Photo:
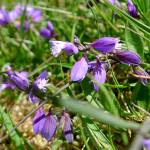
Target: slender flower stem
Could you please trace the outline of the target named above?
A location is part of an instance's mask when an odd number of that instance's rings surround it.
[[[49,99],[47,99],[45,100],[39,104],[37,108],[34,109],[21,120],[16,126],[9,131],[7,135],[6,135],[0,139],[0,143],[1,143],[8,138],[10,134],[11,134],[20,126],[35,112],[41,107],[49,101]],[[50,97],[55,97],[56,96],[72,84],[70,83],[68,83],[61,88],[52,96]]]
[[[150,76],[137,75],[137,74],[132,73],[131,75],[138,78],[149,79],[150,79]]]

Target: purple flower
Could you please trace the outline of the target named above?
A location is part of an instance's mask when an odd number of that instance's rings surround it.
[[[35,103],[39,101],[39,98],[35,95],[40,95],[45,93],[46,91],[46,86],[47,82],[46,78],[48,74],[48,72],[47,71],[43,71],[35,81],[29,94],[29,101],[33,103]]]
[[[18,88],[21,90],[25,91],[28,90],[29,86],[28,75],[28,73],[23,71],[21,72],[13,72],[11,68],[9,66],[9,69],[7,71],[8,77],[9,75],[9,80]]]
[[[54,33],[54,28],[51,22],[49,20],[47,26],[48,27],[45,27],[41,28],[40,33],[41,36],[48,39],[52,37]]]
[[[9,16],[7,11],[3,9],[0,9],[0,25],[4,26],[5,25],[9,23]]]
[[[9,89],[14,90],[16,86],[12,83],[9,81],[6,82],[0,85],[0,92],[1,92],[6,89]]]
[[[139,67],[134,67],[133,70],[134,68],[134,73],[140,76],[149,76],[149,74],[142,68],[138,66]],[[148,82],[146,78],[140,78],[140,82],[144,85],[146,85]]]
[[[106,79],[106,72],[104,66],[101,62],[97,61],[93,66],[93,76],[94,84],[93,82],[95,91],[98,91],[99,89],[99,84],[105,83]]]
[[[115,54],[116,57],[121,63],[131,65],[139,65],[141,63],[140,56],[135,53],[131,51],[117,51]]]
[[[65,138],[69,143],[73,142],[74,136],[73,138],[73,133],[72,122],[70,118],[69,114],[63,111],[62,116],[60,120],[60,124],[62,127],[63,133]]]
[[[52,116],[52,112],[49,112],[45,119],[45,121],[42,129],[41,132],[42,137],[43,137],[49,141],[52,139],[55,134],[57,126],[57,122],[53,115]]]
[[[132,1],[133,0],[128,0],[127,3],[128,13],[133,17],[139,19],[137,18],[141,18],[140,17],[136,8]]]
[[[41,133],[42,130],[44,126],[46,116],[44,112],[43,107],[41,107],[36,111],[33,121],[33,129],[35,134],[37,134]]]
[[[150,139],[144,139],[142,142],[142,143],[146,149],[146,150],[150,150]]]
[[[85,57],[83,57],[73,65],[71,72],[71,81],[80,81],[84,79],[87,73],[88,69],[88,65],[87,61]]]
[[[30,19],[34,22],[40,22],[42,18],[42,11],[38,9],[36,9],[32,7],[31,8],[27,8],[27,15],[32,18]]]
[[[108,0],[110,4],[111,3],[113,6],[116,2],[116,0]]]
[[[56,57],[59,55],[61,51],[64,51],[69,55],[77,54],[78,53],[78,49],[75,45],[70,42],[56,41],[50,41],[52,54],[55,58]]]
[[[10,21],[12,21],[13,22],[21,16],[22,10],[20,5],[18,5],[14,8],[16,9],[13,9],[13,10],[9,12],[9,17]]]
[[[112,52],[118,45],[119,41],[119,39],[118,38],[108,37],[105,37],[101,38],[92,43],[91,46],[92,48],[96,49],[96,50],[101,52],[105,54],[106,53]]]
[[[26,33],[29,29],[30,27],[29,21],[28,20],[24,20],[23,25],[23,29]],[[21,22],[16,22],[15,24],[17,29],[19,30],[21,27]]]

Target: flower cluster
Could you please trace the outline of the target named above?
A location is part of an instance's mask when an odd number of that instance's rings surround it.
[[[110,37],[104,37],[95,41],[90,44],[86,45],[85,46],[81,45],[80,41],[76,39],[75,40],[74,44],[69,42],[55,41],[50,41],[52,54],[56,57],[58,56],[61,51],[64,51],[68,53],[66,54],[75,54],[78,52],[78,48],[80,51],[82,47],[82,53],[84,48],[85,52],[85,53],[81,59],[76,62],[75,63],[72,68],[71,73],[71,81],[75,81],[79,82],[83,80],[86,76],[88,72],[92,72],[94,89],[97,91],[99,90],[99,84],[105,83],[106,79],[106,70],[107,58],[106,61],[102,61],[102,59],[107,57],[117,63],[126,64],[133,67],[133,72],[138,75],[145,76],[149,75],[140,67],[141,61],[140,56],[134,52],[132,51],[126,50],[122,50],[120,47],[120,41],[118,38]],[[96,56],[96,60],[90,61],[89,61],[86,53],[88,50],[88,54],[92,49],[94,49],[102,54],[100,56]],[[146,86],[147,80],[147,79],[140,78],[141,83]]]
[[[0,9],[0,25],[2,26],[6,25],[10,23],[10,24],[14,24],[14,25],[18,30],[19,28],[20,30],[21,26],[26,33],[28,30],[33,28],[34,24],[40,22],[42,19],[42,11],[39,9],[33,8],[32,6],[28,6],[20,5],[18,3],[14,9],[10,11],[6,11],[5,9]],[[54,28],[52,23],[50,22],[52,21],[48,21],[47,23],[47,27],[42,27],[39,32],[42,37],[47,38],[52,38],[54,35]],[[23,17],[24,15],[24,19],[22,23],[21,19],[22,21],[21,17]]]
[[[0,88],[0,91],[10,88],[11,89],[17,88],[30,94],[29,95],[28,97],[30,102],[34,104],[35,103],[39,103],[41,102],[41,98],[43,97],[47,90],[46,85],[47,87],[47,82],[46,78],[48,74],[48,73],[46,70],[41,73],[33,83],[34,84],[29,85],[28,73],[24,71],[20,72],[13,71],[11,67],[9,65],[6,69],[6,72],[8,76],[8,81],[2,84]],[[43,109],[43,107],[40,107],[36,112],[33,121],[33,129],[35,134],[41,134],[42,136],[43,137],[49,141],[52,139],[55,134],[57,126],[57,120],[53,115],[51,109],[46,115]],[[68,113],[63,110],[62,113],[62,115],[60,121],[60,125],[62,129],[65,138],[69,143],[73,142],[73,137],[72,122]]]
[[[42,107],[38,109],[35,114],[33,121],[33,129],[35,134],[41,134],[42,136],[43,137],[49,141],[53,138],[56,132],[57,126],[57,120],[53,115],[51,111],[49,111],[47,115],[45,113]],[[69,114],[67,112],[63,111],[62,114],[60,121],[60,123],[59,124],[62,129],[65,138],[70,144],[73,140],[72,128],[72,124]]]

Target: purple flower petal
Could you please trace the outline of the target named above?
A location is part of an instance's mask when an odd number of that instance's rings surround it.
[[[32,9],[28,14],[32,19],[33,22],[40,22],[42,18],[42,11],[38,9]]]
[[[74,136],[73,138],[73,133],[72,124],[69,114],[65,112],[64,111],[60,121],[60,125],[62,126],[63,132],[64,135],[66,140],[70,143],[73,142]]]
[[[4,26],[5,25],[9,23],[9,15],[7,11],[3,9],[0,9],[0,25]]]
[[[14,21],[21,16],[22,11],[20,7],[20,5],[17,5],[14,10],[10,11],[9,13],[9,17],[10,21],[14,22],[12,21]]]
[[[23,29],[26,33],[29,29],[30,27],[29,21],[28,20],[24,20],[23,25]],[[16,27],[19,31],[21,27],[21,23],[19,22],[14,22],[16,23]]]
[[[52,139],[55,134],[57,126],[57,122],[55,118],[54,117],[50,111],[49,113],[46,117],[44,125],[42,129],[41,134],[43,137],[49,141]]]
[[[46,90],[46,86],[47,82],[46,78],[48,74],[48,73],[46,70],[42,72],[38,77],[34,83],[33,90],[35,90],[37,92],[39,89],[41,92],[45,92]]]
[[[78,49],[75,45],[70,42],[56,41],[50,41],[52,54],[55,58],[56,57],[60,54],[61,51],[65,51],[68,55],[72,55],[78,53]]]
[[[10,82],[6,82],[0,85],[0,92],[1,92],[6,89],[10,89],[13,90],[17,87],[12,83]]]
[[[149,75],[143,68],[139,67],[134,67],[134,73],[138,75],[145,76],[149,76]],[[147,79],[143,78],[140,78],[141,83],[144,85],[146,85],[148,83]]]
[[[117,46],[119,42],[119,39],[118,38],[108,37],[104,37],[102,38],[101,38],[97,40],[91,44],[91,47],[99,51],[100,51],[105,54],[106,53],[112,52]]]
[[[131,51],[119,51],[121,52],[116,52],[115,54],[117,58],[121,63],[131,65],[139,65],[141,63],[140,56],[135,53]]]
[[[47,25],[47,29],[51,30],[49,31],[54,31],[54,27],[51,21],[48,21]]]
[[[35,103],[39,102],[40,101],[38,97],[37,97],[32,93],[32,89],[29,93],[29,96],[28,97],[30,102],[34,104]]]
[[[67,42],[66,41],[65,46],[63,50],[68,54],[66,55],[71,55],[79,53],[78,52],[78,48],[73,44],[69,42]]]
[[[116,0],[108,0],[110,4],[111,3],[113,6],[115,4]]]
[[[8,75],[10,80],[15,86],[24,91],[26,91],[29,87],[29,82],[27,76],[28,75],[24,72],[14,72],[11,70],[7,72]]]
[[[41,28],[40,33],[41,36],[48,39],[51,38],[51,34],[52,35],[50,30],[46,28]]]
[[[44,70],[39,76],[37,79],[38,80],[39,79],[43,80],[44,78],[45,80],[48,74],[47,70]]]
[[[44,126],[45,121],[45,117],[46,117],[42,107],[38,109],[35,114],[33,121],[33,129],[35,134],[37,134],[41,133],[42,130]]]
[[[105,69],[101,63],[99,62],[97,62],[96,66],[93,70],[93,80],[97,82],[95,83],[94,81],[94,88],[97,92],[99,89],[99,84],[105,83],[106,79],[106,73]]]
[[[81,60],[77,61],[74,65],[71,71],[71,81],[80,81],[84,79],[87,73],[88,69],[88,64],[84,56],[83,58],[82,56]]]
[[[140,17],[136,8],[132,1],[133,0],[128,0],[127,3],[128,13],[133,17],[139,19],[137,18],[141,18]]]
[[[142,143],[146,149],[146,150],[150,150],[150,139],[144,139],[142,142]]]

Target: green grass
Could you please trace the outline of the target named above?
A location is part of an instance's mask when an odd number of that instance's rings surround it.
[[[93,1],[94,7],[86,8],[87,0],[45,0],[41,1],[35,0],[21,1],[5,0],[1,0],[0,5],[5,7],[9,10],[13,9],[17,3],[31,4],[33,6],[42,10],[43,12],[43,17],[42,21],[34,25],[34,30],[29,30],[29,32],[23,32],[23,30],[18,30],[14,27],[13,23],[6,26],[0,26],[0,65],[1,71],[4,71],[4,67],[8,64],[12,65],[15,70],[27,70],[30,74],[30,80],[33,81],[44,69],[48,70],[49,74],[48,78],[50,85],[48,89],[50,94],[54,94],[58,91],[70,81],[70,71],[74,63],[81,58],[82,52],[76,55],[69,57],[63,53],[57,58],[55,58],[51,55],[49,41],[39,36],[39,29],[43,26],[45,26],[48,20],[52,21],[55,31],[57,35],[56,39],[62,41],[73,41],[74,36],[77,35],[82,43],[87,42],[89,43],[94,41],[100,37],[112,36],[113,37],[119,37],[125,49],[130,49],[139,54],[142,60],[142,67],[148,71],[149,71],[150,55],[150,24],[149,18],[150,6],[150,0],[143,1],[137,0],[132,0],[138,8],[141,17],[140,20],[135,19],[128,15],[125,1],[121,1],[122,8],[119,8],[110,4],[105,0],[98,4]],[[51,98],[51,99],[54,104],[54,110],[56,114],[60,114],[60,109],[66,107],[70,113],[74,124],[74,135],[75,139],[73,144],[68,144],[63,137],[61,131],[59,131],[54,138],[52,144],[50,141],[51,149],[57,149],[61,147],[64,149],[101,149],[120,150],[125,149],[130,146],[137,130],[140,130],[141,125],[147,116],[150,109],[150,88],[149,84],[145,86],[141,85],[138,80],[130,75],[132,69],[130,66],[117,64],[111,65],[107,75],[107,82],[103,85],[99,86],[101,87],[99,92],[95,92],[91,84],[91,74],[86,79],[79,83],[73,83],[59,94],[59,97]],[[18,101],[25,101],[27,98],[26,94],[20,94],[20,91],[16,91],[11,92],[7,91],[0,93],[0,124],[2,127],[0,133],[0,140],[14,125],[14,124],[9,114],[13,113],[9,107],[17,105]],[[18,128],[9,138],[2,143],[9,149],[36,149],[36,146],[32,143],[28,137],[24,137],[22,132],[20,132]],[[91,52],[91,56],[89,53],[89,60],[95,60],[95,53]],[[8,141],[13,146],[7,146]],[[137,105],[139,107],[134,107],[133,103]],[[5,79],[7,77],[2,74]],[[30,110],[28,113],[32,110],[32,106]]]

